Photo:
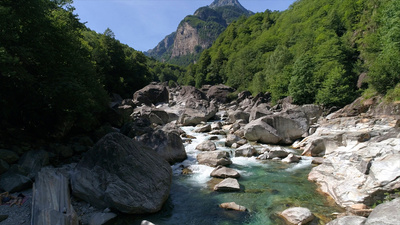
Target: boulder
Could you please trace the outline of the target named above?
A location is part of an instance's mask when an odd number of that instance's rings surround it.
[[[235,157],[241,157],[239,156],[247,157],[251,157],[256,155],[257,153],[256,149],[252,146],[248,144],[244,145],[240,147],[235,150]]]
[[[240,185],[236,179],[232,178],[227,178],[225,179],[216,185],[214,187],[214,191],[222,191],[226,192],[235,191],[240,191]]]
[[[71,174],[71,186],[74,195],[99,208],[109,208],[123,213],[132,214],[136,214],[153,213],[159,211],[169,195],[172,177],[172,171],[170,165],[152,149],[141,145],[140,142],[133,140],[119,133],[110,133],[101,139],[82,159]]]
[[[3,160],[9,164],[12,164],[18,161],[19,157],[18,154],[13,151],[4,149],[0,149],[0,160]]]
[[[28,177],[33,180],[42,167],[49,165],[49,153],[43,150],[31,150],[24,154],[20,159],[18,164],[22,167],[29,171]]]
[[[243,206],[239,205],[234,202],[229,202],[227,203],[223,203],[219,205],[220,208],[232,210],[244,212],[248,210]]]
[[[234,89],[225,85],[219,84],[221,85],[215,85],[210,87],[207,92],[207,97],[211,100],[215,100],[220,103],[227,103],[229,100],[229,95],[235,91]]]
[[[287,157],[282,160],[282,162],[289,163],[295,163],[299,162],[301,158],[291,153],[287,156]]]
[[[215,151],[217,149],[215,143],[209,140],[207,140],[203,142],[198,145],[197,145],[195,149],[201,151]]]
[[[214,104],[207,101],[203,100],[188,99],[185,104],[185,108],[181,114],[178,121],[184,126],[194,126],[199,124],[202,122],[206,122],[215,116],[217,112],[217,108]]]
[[[280,147],[275,147],[271,149],[269,149],[266,151],[261,155],[257,158],[263,160],[277,158],[286,158],[290,153],[286,150]]]
[[[227,177],[234,178],[239,178],[240,176],[239,172],[236,171],[236,170],[222,166],[218,166],[217,168],[212,171],[210,175],[211,177],[224,178],[229,178]]]
[[[181,138],[178,132],[174,130],[165,131],[158,129],[157,130],[142,135],[135,139],[141,142],[146,146],[151,148],[155,150],[160,156],[171,164],[184,161],[187,157],[187,155]]]
[[[211,124],[211,129],[214,130],[220,130],[222,127],[222,123],[220,122],[215,122]]]
[[[326,150],[324,138],[316,138],[318,139],[313,139],[309,141],[307,145],[304,147],[302,155],[315,157],[319,157],[325,155],[325,150]]]
[[[206,125],[201,126],[195,129],[194,132],[199,133],[204,133],[209,132],[213,129],[211,129],[211,125],[210,124],[206,124]]]
[[[398,225],[400,220],[400,197],[389,202],[378,205],[372,212],[368,217],[365,223],[365,225]]]
[[[12,165],[9,170],[0,176],[0,190],[6,191],[11,193],[21,191],[32,187],[32,179],[28,177],[29,173],[29,171],[25,168],[19,165]]]
[[[228,122],[233,123],[234,123],[239,120],[243,120],[245,122],[243,123],[248,123],[249,121],[250,114],[241,110],[235,110],[237,111],[229,112],[228,111],[229,116],[228,117]]]
[[[277,132],[277,131],[263,120],[264,117],[259,119],[252,121],[244,127],[245,133],[245,138],[249,141],[258,141],[262,143],[277,144],[282,140],[282,139]]]
[[[232,164],[232,162],[229,157],[229,153],[225,151],[223,151],[219,150],[221,151],[203,152],[198,154],[197,157],[198,163],[201,164],[207,165],[213,167],[219,166],[219,165],[223,166]]]
[[[145,220],[144,219],[141,223],[141,225],[155,225],[155,224],[149,221]]]
[[[226,138],[225,146],[229,147],[233,146],[231,145],[243,139],[240,138],[240,137],[234,134],[228,134]]]
[[[306,224],[314,219],[314,216],[309,209],[301,207],[294,207],[292,208],[291,208],[284,210],[281,214],[282,217],[291,224],[296,225],[301,225]]]
[[[117,214],[113,213],[93,213],[95,214],[91,215],[91,218],[89,222],[89,225],[103,225],[108,223],[112,220],[117,217]]]
[[[342,217],[329,222],[325,225],[364,225],[366,218],[365,217],[357,216],[344,216],[346,217]]]
[[[250,112],[249,121],[252,121],[260,118],[265,116],[273,114],[273,112],[269,110],[269,106],[266,104],[261,104],[261,105],[253,107]]]
[[[79,221],[78,216],[72,206],[71,201],[68,179],[60,173],[58,173],[54,168],[43,168],[38,174],[33,187],[32,209],[31,224],[48,224],[71,225],[78,225]]]
[[[133,97],[133,101],[137,104],[143,104],[151,106],[152,104],[163,103],[167,103],[169,99],[169,93],[166,87],[162,85],[158,85],[150,84],[139,90],[134,93]]]
[[[190,99],[201,100],[207,100],[207,98],[205,94],[196,88],[192,86],[182,86],[178,96],[177,97],[177,102],[183,104],[181,103],[186,103],[186,101]]]

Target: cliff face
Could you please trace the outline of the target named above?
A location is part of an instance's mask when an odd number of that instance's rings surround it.
[[[184,65],[188,64],[197,59],[197,55],[203,50],[209,48],[219,35],[225,30],[229,23],[243,15],[249,15],[252,13],[247,10],[236,0],[216,0],[209,6],[199,8],[195,13],[184,18],[181,22],[177,29],[177,31],[167,36],[154,48],[145,53],[147,55],[166,62],[171,62],[172,59],[177,64]]]

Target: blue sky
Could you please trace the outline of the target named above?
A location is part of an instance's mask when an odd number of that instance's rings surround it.
[[[195,10],[203,6],[210,5],[214,0],[74,0],[73,6],[76,8],[75,13],[79,15],[81,22],[87,22],[86,26],[97,32],[102,33],[109,27],[114,33],[116,38],[121,42],[141,51],[146,51],[153,48],[167,35],[175,31],[180,22],[185,16],[193,14]],[[281,11],[286,9],[296,0],[239,0],[244,7],[254,12],[263,12],[267,9]]]

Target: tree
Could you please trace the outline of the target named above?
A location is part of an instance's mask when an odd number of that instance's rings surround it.
[[[313,85],[313,77],[314,65],[312,57],[308,54],[305,54],[298,59],[297,59],[293,66],[292,77],[290,81],[289,88],[289,93],[293,98],[294,104],[306,104],[313,103],[315,99],[315,89]]]

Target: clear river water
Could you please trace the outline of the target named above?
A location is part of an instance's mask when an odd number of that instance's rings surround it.
[[[137,216],[121,216],[116,224],[140,224],[143,219],[158,225],[233,225],[237,224],[260,225],[282,225],[287,223],[279,216],[279,212],[291,207],[305,207],[310,209],[317,218],[310,224],[324,224],[335,218],[334,214],[343,211],[317,191],[317,186],[313,183],[308,181],[307,177],[312,167],[311,158],[303,156],[300,163],[289,164],[278,161],[268,160],[258,161],[255,157],[231,157],[233,164],[228,167],[238,170],[241,176],[238,180],[242,190],[238,192],[213,192],[213,186],[223,179],[210,178],[210,173],[215,168],[197,164],[196,155],[200,152],[194,149],[200,143],[210,138],[210,134],[194,133],[194,127],[181,127],[187,134],[196,137],[185,148],[188,155],[188,159],[173,166],[173,181],[169,198],[160,212],[151,215]],[[219,208],[219,203],[234,202],[247,208],[248,212],[240,212]],[[230,152],[234,156],[234,149],[225,147],[225,136],[218,136],[220,140],[216,140],[217,150],[224,150]],[[183,166],[193,170],[192,174],[185,175],[181,173]],[[266,147],[262,145],[255,145],[256,149]],[[291,151],[300,154],[295,149],[286,148]]]

